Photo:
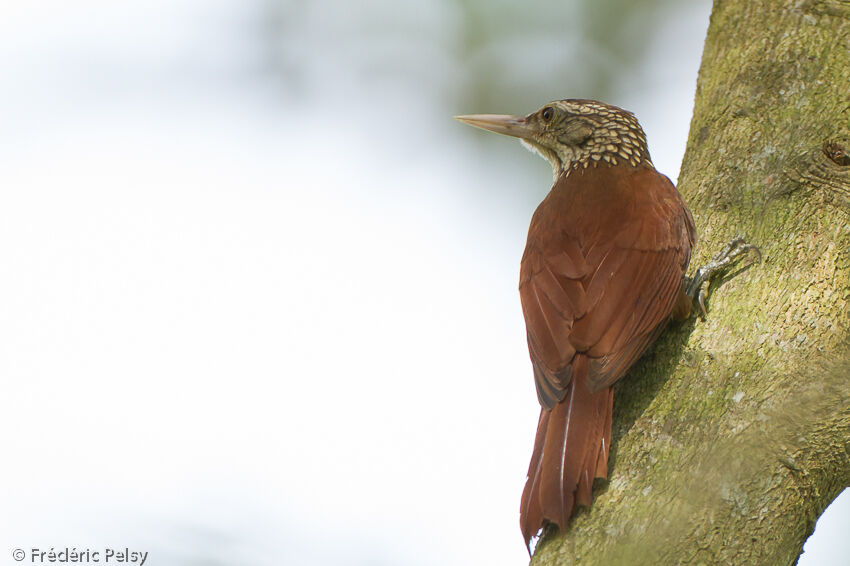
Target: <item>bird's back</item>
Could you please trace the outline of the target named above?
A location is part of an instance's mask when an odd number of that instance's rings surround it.
[[[570,366],[577,353],[587,354],[595,370],[591,383],[592,390],[598,390],[616,381],[642,352],[624,351],[627,346],[667,320],[676,300],[694,241],[693,221],[677,190],[667,178],[650,167],[612,166],[603,165],[575,171],[559,178],[533,216],[520,272],[520,292],[528,333],[529,345],[542,405],[551,409],[569,380]],[[628,353],[628,362],[612,359]]]

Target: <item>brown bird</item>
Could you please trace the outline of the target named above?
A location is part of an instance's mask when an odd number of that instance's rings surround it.
[[[698,294],[702,306],[701,286],[714,270],[702,271],[692,280],[685,277],[696,235],[692,216],[670,179],[654,170],[643,131],[633,113],[598,101],[570,99],[552,102],[525,117],[502,115],[469,115],[456,117],[464,123],[516,138],[552,163],[555,185],[534,213],[521,263],[519,287],[535,384],[541,409],[535,442],[521,503],[520,522],[526,546],[547,523],[565,529],[576,505],[591,505],[593,478],[606,478],[612,426],[613,386],[656,339],[672,315],[684,318],[690,313],[693,297]],[[717,264],[728,265],[729,251]]]

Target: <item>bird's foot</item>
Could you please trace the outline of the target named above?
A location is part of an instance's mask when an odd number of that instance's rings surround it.
[[[705,303],[708,294],[707,289],[711,281],[715,276],[724,272],[737,263],[742,256],[754,254],[755,259],[744,267],[744,269],[761,260],[761,254],[757,246],[747,243],[741,236],[736,236],[707,264],[697,269],[693,277],[686,277],[685,286],[685,292],[692,301],[696,298],[703,318],[707,315]]]

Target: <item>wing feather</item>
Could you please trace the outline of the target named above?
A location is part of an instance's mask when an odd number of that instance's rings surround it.
[[[657,337],[669,317],[681,289],[681,281],[688,263],[694,238],[693,220],[670,181],[651,169],[638,169],[625,174],[612,169],[590,184],[587,178],[577,180],[561,179],[537,210],[529,232],[529,241],[522,262],[520,292],[539,399],[544,408],[551,409],[564,395],[572,377],[576,354],[585,354],[588,359],[588,388],[597,391],[616,382]],[[599,191],[609,191],[600,197]]]

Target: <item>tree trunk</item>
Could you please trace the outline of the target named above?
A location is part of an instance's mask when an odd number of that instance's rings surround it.
[[[593,508],[580,511],[565,534],[543,537],[531,565],[794,565],[821,512],[850,482],[850,315],[850,3],[846,0],[715,0],[698,82],[695,109],[679,187],[694,214],[700,241],[691,267],[703,264],[737,233],[761,248],[763,262],[712,285],[707,319],[672,325],[648,355],[617,385],[610,480],[597,487]]]

